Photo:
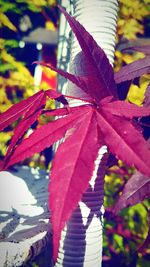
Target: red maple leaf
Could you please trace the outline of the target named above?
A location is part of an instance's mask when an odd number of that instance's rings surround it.
[[[82,51],[75,60],[84,66],[79,75],[71,74],[43,63],[42,64],[49,67],[71,81],[76,88],[80,88],[81,95],[80,99],[85,101],[82,106],[74,107],[69,107],[66,99],[72,96],[64,96],[59,93],[49,90],[45,92],[41,91],[32,97],[17,104],[4,113],[0,115],[0,126],[2,130],[18,118],[23,117],[15,131],[3,165],[4,169],[50,146],[66,135],[64,142],[59,147],[54,158],[50,175],[51,179],[49,189],[50,195],[49,200],[50,208],[52,215],[53,239],[54,251],[54,259],[57,258],[60,236],[62,230],[87,188],[94,169],[94,162],[97,157],[98,151],[104,144],[108,146],[110,152],[114,154],[129,165],[134,166],[142,173],[147,176],[150,176],[150,152],[147,143],[144,139],[141,132],[134,125],[132,120],[136,117],[146,116],[150,115],[150,108],[146,107],[141,107],[122,101],[118,100],[116,85],[113,70],[104,52],[98,45],[92,37],[84,28],[84,27],[60,7],[60,9],[64,14],[77,38],[81,47]],[[27,129],[37,118],[42,113],[53,116],[64,116],[60,118],[36,129],[33,132],[28,138],[22,138]],[[48,111],[43,110],[46,100],[46,96],[53,98],[64,104],[64,108]],[[86,62],[86,70],[84,69]]]

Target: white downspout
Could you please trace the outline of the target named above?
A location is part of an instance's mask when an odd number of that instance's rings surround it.
[[[98,157],[95,162],[95,168],[88,189],[83,196],[77,208],[73,213],[63,232],[62,230],[59,252],[55,267],[100,267],[102,260],[102,236],[101,209],[103,202],[103,180],[105,174],[105,170],[103,167],[107,159],[107,147],[103,145],[99,151]],[[74,15],[76,18],[86,29],[90,33],[105,52],[111,64],[113,64],[114,59],[114,55],[116,32],[116,25],[118,9],[118,0],[95,0],[91,1],[85,0],[74,0],[73,3],[74,11]],[[72,37],[71,58],[70,64],[71,72],[73,72],[72,65],[73,60],[80,50],[81,50],[75,37]],[[67,94],[69,94],[70,87],[68,86]],[[77,102],[74,104],[82,104]],[[61,4],[63,5],[63,0]]]
[[[86,29],[93,37],[100,46],[105,52],[111,64],[113,64],[114,60],[114,53],[116,41],[116,28],[118,9],[118,1],[116,0],[95,0],[91,1],[87,0],[75,0],[73,1],[74,5],[74,16]],[[81,50],[78,43],[76,39],[76,37],[74,37],[72,41],[71,56],[71,61],[74,61],[73,60],[80,50]]]

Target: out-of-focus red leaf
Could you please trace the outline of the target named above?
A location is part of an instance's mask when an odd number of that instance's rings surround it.
[[[115,73],[114,77],[117,84],[125,81],[129,81],[132,80],[137,77],[141,76],[141,75],[150,73],[150,56],[146,56],[145,58],[141,59],[138,60],[134,62],[122,67],[119,71]]]
[[[65,133],[68,129],[69,128],[75,127],[76,121],[78,121],[82,116],[88,112],[89,108],[90,107],[82,107],[82,111],[80,108],[80,113],[78,110],[79,108],[75,110],[71,110],[69,115],[66,117],[59,119],[58,119],[38,128],[27,138],[23,140],[21,144],[17,147],[13,155],[12,155],[7,163],[6,168],[33,155],[35,153],[41,152],[43,150],[48,147],[49,147],[55,142],[64,137]]]
[[[124,208],[131,206],[143,201],[146,198],[150,197],[150,177],[145,176],[142,174],[138,172],[136,172],[127,182],[123,190],[122,194],[116,204],[114,208],[114,212],[117,213]]]
[[[30,107],[34,105],[35,104],[37,100],[42,98],[40,97],[44,95],[44,90],[43,92],[42,90],[25,100],[23,100],[20,102],[11,106],[8,110],[1,114],[0,115],[0,129],[1,131],[9,125],[18,119],[26,113],[26,111],[30,109]]]
[[[124,101],[112,101],[114,102],[107,103],[104,105],[103,106],[103,110],[109,112],[114,115],[121,116],[121,117],[123,116],[131,119],[135,117],[140,117],[149,116],[150,114],[150,108],[144,107],[140,107],[134,104],[129,103]]]
[[[63,8],[59,6],[59,7],[61,11],[65,16],[72,30],[76,36],[76,37],[85,56],[88,63],[87,67],[89,70],[87,71],[91,74],[88,80],[88,82],[92,81],[91,82],[89,87],[86,87],[86,93],[87,93],[94,99],[98,102],[103,98],[107,96],[112,95],[116,98],[117,98],[117,92],[116,85],[114,80],[114,76],[112,67],[109,62],[103,50],[101,49],[93,38],[85,29],[81,24],[67,13]],[[91,84],[93,85],[91,91]]]
[[[111,153],[115,154],[118,158],[122,160],[127,164],[131,166],[135,166],[139,171],[148,176],[150,176],[150,152],[149,150],[146,142],[140,133],[132,124],[132,123],[125,118],[121,117],[117,117],[100,110],[97,114],[97,121],[99,125],[99,129],[102,134],[103,134],[103,138],[109,149]]]
[[[83,116],[81,124],[77,128],[73,135],[69,136],[66,141],[59,146],[57,153],[57,157],[54,158],[52,166],[50,188],[49,187],[50,193],[50,209],[52,212],[53,235],[54,253],[54,258],[56,261],[58,250],[61,231],[65,225],[72,212],[72,210],[76,208],[79,201],[83,193],[87,189],[89,181],[92,175],[94,168],[94,162],[97,156],[99,147],[97,135],[98,135],[95,114],[91,107],[88,112]]]
[[[128,50],[137,51],[143,53],[146,55],[150,55],[150,46],[147,45],[143,46],[145,45],[141,46],[137,46],[129,47],[122,50],[124,51]]]

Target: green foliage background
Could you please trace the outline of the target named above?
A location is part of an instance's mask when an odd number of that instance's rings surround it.
[[[148,267],[150,259],[150,247],[146,247],[138,253],[138,249],[142,244],[148,233],[148,222],[149,202],[148,200],[133,207],[125,209],[118,215],[114,217],[112,210],[114,205],[122,191],[123,186],[130,177],[134,171],[126,166],[119,162],[119,167],[115,166],[109,170],[105,178],[105,194],[104,205],[106,209],[104,221],[103,267],[111,266],[124,267],[130,266],[133,267]],[[15,38],[18,28],[11,20],[13,12],[19,16],[23,15],[25,11],[29,10],[32,14],[45,14],[46,11],[56,6],[56,0],[0,0],[0,23],[1,31],[8,38],[0,38],[0,112],[3,112],[13,104],[33,94],[40,89],[33,86],[33,78],[26,66],[26,62],[21,62],[16,59],[16,53],[18,46],[18,42]],[[144,56],[140,53],[122,53],[120,48],[123,43],[125,47],[140,41],[144,45],[147,40],[147,33],[150,28],[150,21],[149,17],[150,11],[150,0],[120,0],[120,5],[117,32],[117,48],[115,56],[115,72],[122,66]],[[148,74],[140,78],[139,84],[132,84],[127,97],[128,100],[142,106],[145,91],[149,81]],[[11,137],[13,128],[9,128],[4,132],[0,134],[0,156],[2,160],[5,153]],[[42,267],[47,266],[45,252],[32,262],[27,263],[25,267]],[[27,164],[31,166],[36,166],[45,167],[39,156],[35,155]],[[49,17],[49,20],[45,20],[45,27],[50,29],[56,27]],[[14,38],[9,38],[9,36],[14,36]]]

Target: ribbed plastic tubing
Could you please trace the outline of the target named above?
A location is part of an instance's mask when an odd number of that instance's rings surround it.
[[[87,190],[78,204],[78,207],[74,210],[72,215],[62,232],[61,237],[58,256],[57,260],[54,266],[57,267],[101,267],[102,257],[102,208],[104,195],[103,193],[105,169],[105,165],[107,158],[107,146],[102,146],[99,150],[98,156],[95,162],[95,168]],[[93,37],[105,52],[111,64],[113,65],[116,34],[116,27],[118,8],[118,1],[114,0],[73,0],[74,10],[74,16],[86,29]],[[71,49],[71,59],[70,66],[75,57],[81,50],[75,37],[73,35]],[[72,105],[81,105],[81,103],[77,101],[72,103]]]

